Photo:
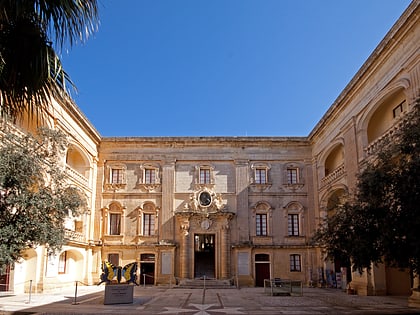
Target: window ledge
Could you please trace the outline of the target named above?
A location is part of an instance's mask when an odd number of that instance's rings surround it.
[[[161,185],[160,183],[149,184],[139,183],[135,186],[136,189],[140,189],[145,191],[150,192],[160,191]]]
[[[106,183],[104,186],[105,190],[118,190],[125,189],[127,184],[125,183]]]
[[[251,185],[250,186],[253,191],[264,191],[269,189],[270,187],[271,189],[272,183],[259,184],[257,183],[251,183]]]
[[[256,245],[272,245],[273,241],[273,237],[271,236],[253,236],[252,239],[253,244]]]

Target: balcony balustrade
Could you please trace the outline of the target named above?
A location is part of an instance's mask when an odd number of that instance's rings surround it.
[[[323,178],[321,180],[321,187],[323,187],[331,184],[343,176],[345,172],[344,163],[343,163],[335,169],[329,174]]]

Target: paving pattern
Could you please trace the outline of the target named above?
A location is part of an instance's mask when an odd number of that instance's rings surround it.
[[[133,303],[125,304],[104,305],[104,286],[79,287],[77,298],[74,297],[75,291],[70,288],[58,292],[28,296],[29,295],[0,296],[0,315],[35,314],[122,314],[126,315],[137,314],[155,315],[160,314],[199,315],[234,314],[284,314],[288,315],[305,314],[317,315],[324,314],[420,314],[420,308],[412,308],[408,307],[407,297],[383,296],[364,296],[348,295],[341,291],[336,289],[304,288],[303,296],[272,296],[265,294],[263,288],[219,289],[188,289],[157,287],[135,287]]]

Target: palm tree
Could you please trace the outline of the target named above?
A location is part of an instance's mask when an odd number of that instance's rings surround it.
[[[56,51],[63,49],[67,45],[71,47],[78,42],[83,42],[96,30],[99,23],[98,12],[98,5],[96,0],[0,0],[0,116],[15,119],[20,117],[25,113],[42,117],[52,100],[64,101],[67,97],[68,88],[75,87],[63,67]]]

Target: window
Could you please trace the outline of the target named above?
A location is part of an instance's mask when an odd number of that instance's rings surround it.
[[[250,179],[252,184],[257,185],[256,189],[266,189],[270,187],[271,185],[269,182],[269,171],[271,167],[271,166],[265,163],[260,162],[256,162],[251,164],[251,177]]]
[[[405,104],[405,100],[402,102],[393,109],[393,118],[399,117],[402,114],[404,110]]]
[[[114,213],[110,213],[110,217],[109,222],[110,225],[109,232],[110,235],[120,235],[121,233],[121,214]]]
[[[211,176],[210,178],[211,173],[209,168],[200,168],[199,175],[199,183],[202,184],[210,184],[211,182]]]
[[[143,216],[143,235],[149,236],[154,235],[155,225],[155,216],[154,214],[144,213]]]
[[[256,168],[255,171],[255,183],[258,184],[266,184],[267,182],[267,169],[265,168]]]
[[[287,184],[297,184],[299,181],[298,172],[298,168],[287,168]]]
[[[61,274],[65,274],[66,272],[66,267],[67,255],[67,251],[62,252],[59,257],[58,268],[58,273]]]
[[[194,181],[196,189],[204,188],[202,187],[212,188],[214,185],[215,180],[214,175],[214,167],[210,165],[206,164],[202,165],[197,165],[195,166],[195,170]]]
[[[117,253],[112,253],[108,254],[108,262],[109,262],[115,266],[119,266],[119,254]]]
[[[297,214],[288,214],[288,235],[291,236],[299,236],[299,215]]]
[[[259,236],[266,236],[267,234],[267,214],[256,214],[256,235]]]
[[[105,177],[105,181],[104,188],[107,189],[124,189],[126,185],[126,165],[122,164],[112,164],[106,166]]]
[[[294,254],[290,255],[290,271],[293,272],[300,272],[301,270],[301,256],[297,254]]]
[[[111,177],[111,183],[114,184],[119,184],[123,183],[123,170],[121,169],[112,169],[111,172],[112,176]]]
[[[145,169],[144,172],[144,183],[147,184],[155,184],[156,182],[156,170],[154,169]]]

